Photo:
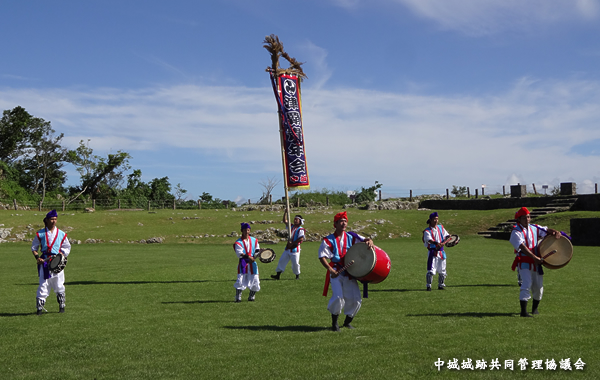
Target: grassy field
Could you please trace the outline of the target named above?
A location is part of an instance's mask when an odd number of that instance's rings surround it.
[[[461,244],[448,250],[448,290],[424,292],[426,252],[419,239],[429,211],[350,211],[351,221],[386,220],[382,225],[374,223],[364,231],[382,236],[375,242],[388,253],[393,264],[390,276],[382,283],[370,286],[370,292],[354,322],[356,330],[328,331],[330,316],[326,309],[328,298],[321,296],[325,272],[316,258],[318,243],[303,243],[301,280],[295,281],[289,267],[280,281],[270,280],[277,263],[260,264],[262,288],[253,304],[246,301],[247,289],[241,304],[233,304],[236,260],[228,238],[188,239],[175,236],[205,233],[225,234],[238,229],[241,220],[279,220],[281,215],[208,210],[187,213],[108,212],[59,216],[59,226],[72,226],[71,238],[84,240],[97,231],[97,239],[125,241],[164,235],[167,244],[86,244],[74,246],[66,271],[67,312],[60,315],[53,293],[46,302],[47,314],[35,316],[35,293],[37,286],[34,261],[26,243],[0,244],[0,257],[4,266],[0,283],[0,379],[261,379],[265,378],[294,379],[515,378],[600,379],[597,323],[600,256],[596,247],[576,247],[573,261],[561,270],[547,271],[539,317],[520,319],[516,274],[509,269],[513,256],[509,242],[480,238],[474,233],[509,218],[511,211],[441,211],[442,222],[451,233],[461,233]],[[434,366],[439,357],[444,363],[457,358],[457,362],[500,359],[501,370],[451,370]],[[584,370],[531,370],[533,360],[568,359],[574,364],[579,358],[586,363]],[[42,219],[33,212],[5,212],[0,212],[0,224],[17,229]],[[306,213],[308,229],[313,232],[330,233],[332,211]],[[570,213],[563,213],[562,218],[548,219],[547,223],[564,230]],[[516,363],[523,358],[529,359],[528,369],[522,372]],[[504,369],[504,360],[514,360],[515,370]],[[407,232],[412,236],[408,238],[386,237]],[[278,254],[284,248],[281,244],[273,246]],[[181,219],[197,213],[200,219]]]

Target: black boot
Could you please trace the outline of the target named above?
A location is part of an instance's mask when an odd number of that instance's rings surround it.
[[[252,302],[255,301],[255,296],[256,292],[254,291],[250,291],[250,292],[249,296],[248,301]]]
[[[521,300],[520,303],[521,308],[521,312],[520,316],[523,317],[533,317],[532,315],[527,312],[527,305],[528,301],[525,301]]]
[[[340,332],[340,329],[338,325],[338,319],[339,315],[336,315],[332,314],[332,325],[331,330],[335,332]]]
[[[271,278],[277,280],[281,279],[280,278],[281,272],[277,272],[277,274],[275,275],[271,275]]]
[[[298,273],[296,276],[296,280],[297,280],[301,277],[300,276]]]
[[[344,327],[350,329],[354,329],[354,328],[350,323],[352,322],[353,318],[349,316],[346,316],[343,326]]]
[[[538,310],[538,306],[540,302],[540,300],[537,300],[533,299],[532,310],[532,314],[536,315],[539,314]]]

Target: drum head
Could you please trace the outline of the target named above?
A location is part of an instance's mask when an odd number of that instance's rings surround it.
[[[452,247],[457,245],[460,241],[460,239],[458,235],[450,235],[450,237],[448,241],[445,245],[448,247]]]
[[[369,274],[373,269],[376,263],[376,253],[363,242],[353,245],[347,252],[343,261],[347,264],[354,260],[354,263],[346,270],[350,275],[357,278],[363,277]]]
[[[274,261],[276,255],[274,251],[272,249],[268,248],[260,252],[258,255],[259,260],[264,263],[268,263]]]
[[[60,254],[56,254],[52,259],[49,264],[49,270],[54,273],[59,273],[65,268],[67,260],[66,257]]]
[[[552,236],[548,236],[543,239],[539,245],[539,254],[543,257],[547,256],[542,263],[547,269],[558,269],[563,267],[569,263],[573,254],[573,248],[571,243],[568,238],[562,237],[557,239]]]

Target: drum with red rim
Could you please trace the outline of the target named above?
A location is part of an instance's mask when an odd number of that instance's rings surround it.
[[[350,248],[345,256],[344,261],[348,263],[353,260],[355,262],[346,270],[350,275],[356,278],[360,281],[376,284],[385,280],[389,274],[391,266],[391,262],[389,257],[383,250],[378,247],[371,249],[364,243],[357,243]]]

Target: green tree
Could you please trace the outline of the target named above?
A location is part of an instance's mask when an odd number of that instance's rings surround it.
[[[356,203],[363,203],[372,202],[376,199],[377,195],[377,191],[382,187],[382,184],[377,181],[375,181],[375,185],[367,188],[361,187],[361,190],[356,192]]]
[[[175,188],[175,197],[178,203],[180,203],[184,201],[185,199],[184,197],[187,192],[187,190],[182,188],[180,183],[178,183]]]
[[[467,187],[465,186],[457,187],[459,186],[453,185],[451,192],[455,197],[463,197],[467,195]]]
[[[173,200],[176,198],[170,193],[171,189],[171,185],[168,180],[168,177],[161,178],[156,178],[152,180],[149,184],[150,188],[150,193],[149,198],[156,201],[161,200]]]
[[[18,160],[15,165],[21,174],[20,179],[20,184],[31,192],[31,194],[40,194],[42,203],[44,201],[47,191],[62,191],[66,178],[66,172],[60,169],[64,167],[67,157],[67,149],[61,146],[61,141],[64,135],[53,136],[54,130],[50,129],[40,140],[34,141],[25,156]]]
[[[93,154],[93,150],[89,146],[89,140],[87,145],[81,140],[78,148],[68,152],[68,161],[75,166],[81,177],[81,184],[73,190],[72,188],[72,193],[77,193],[70,199],[70,203],[82,194],[89,195],[95,198],[110,198],[115,196],[124,178],[124,172],[130,169],[128,162],[131,157],[128,152],[119,151],[115,154],[110,154],[105,158]]]
[[[22,157],[29,149],[45,135],[52,131],[50,123],[43,119],[34,117],[27,112],[24,108],[18,106],[11,110],[5,110],[0,121],[0,160],[10,164]]]

